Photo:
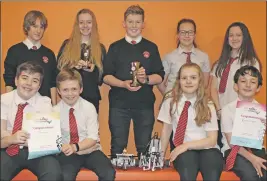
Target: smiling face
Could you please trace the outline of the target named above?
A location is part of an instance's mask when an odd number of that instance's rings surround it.
[[[70,106],[74,106],[74,105],[77,101],[79,99],[81,92],[82,94],[83,89],[80,87],[79,82],[78,80],[67,80],[60,82],[59,88],[57,89],[59,94],[60,94],[63,101]]]
[[[35,43],[41,40],[43,36],[45,29],[44,25],[41,24],[41,21],[38,17],[35,22],[35,24],[30,26],[28,32],[27,30],[27,35],[28,39],[34,43]]]
[[[183,93],[184,93],[186,97],[191,97],[195,95],[198,89],[200,80],[200,76],[198,70],[196,68],[192,67],[186,67],[182,69],[180,75],[180,81],[179,79],[181,89]]]
[[[78,21],[80,32],[82,36],[90,36],[90,35],[92,31],[92,27],[93,23],[92,20],[92,16],[88,13],[83,13],[78,16]]]
[[[39,73],[31,73],[24,71],[23,70],[19,76],[15,78],[15,83],[17,87],[17,92],[20,97],[24,100],[28,100],[35,95],[38,91],[41,85],[41,74]]]
[[[239,97],[243,100],[252,100],[256,93],[259,92],[260,88],[260,86],[258,84],[258,78],[256,77],[251,76],[248,71],[248,73],[243,76],[241,75],[238,80],[238,82],[234,85],[234,89],[238,92]]]
[[[139,36],[141,35],[142,31],[142,30],[144,27],[143,16],[138,14],[129,14],[126,18],[124,22],[123,21],[123,26],[125,29],[127,34],[130,38],[135,39]]]
[[[234,26],[229,29],[229,35],[228,40],[230,47],[231,45],[232,50],[239,50],[242,44],[243,40],[243,34],[239,26]]]
[[[188,22],[184,23],[182,23],[179,28],[178,37],[180,44],[181,47],[184,48],[191,48],[193,47],[193,43],[195,38],[195,29],[193,24]]]

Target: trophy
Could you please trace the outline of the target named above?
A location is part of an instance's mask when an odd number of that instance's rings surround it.
[[[132,78],[132,83],[130,84],[132,87],[136,87],[140,86],[140,84],[137,78],[137,73],[140,67],[140,63],[139,61],[135,61],[131,63]]]
[[[81,45],[81,59],[87,62],[92,63],[91,57],[90,54],[90,46],[84,43]],[[88,69],[88,67],[81,67],[84,69]]]

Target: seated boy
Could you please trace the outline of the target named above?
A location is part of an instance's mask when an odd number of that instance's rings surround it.
[[[234,172],[242,181],[246,180],[251,181],[255,181],[266,180],[266,157],[264,148],[260,150],[249,148],[247,148],[235,145],[230,145],[230,143],[235,116],[236,107],[237,101],[249,101],[254,103],[258,103],[254,98],[255,94],[259,91],[262,85],[262,76],[258,70],[258,69],[252,66],[244,66],[236,71],[234,78],[234,88],[238,94],[238,99],[226,105],[222,110],[222,117],[221,124],[222,132],[225,134],[228,144],[232,148],[225,151],[226,165],[226,170],[230,170]]]
[[[62,170],[64,180],[75,180],[78,173],[82,167],[89,169],[95,172],[99,179],[105,181],[110,181],[115,179],[115,171],[110,161],[101,150],[101,146],[97,141],[99,138],[98,132],[99,128],[98,121],[98,116],[95,108],[93,104],[80,97],[83,90],[83,87],[81,75],[75,70],[62,70],[58,75],[56,80],[57,84],[57,89],[62,99],[54,108],[54,111],[60,112],[61,120],[62,146],[61,150],[62,152],[58,157]]]
[[[38,92],[43,80],[44,69],[38,64],[34,62],[25,62],[18,66],[16,73],[15,82],[17,89],[1,95],[1,180],[11,180],[22,170],[26,168],[33,172],[37,176],[40,181],[56,180],[60,181],[62,179],[61,174],[61,169],[59,163],[55,157],[50,155],[34,159],[28,160],[28,153],[27,140],[30,136],[26,131],[22,130],[23,114],[29,112],[36,112],[51,111],[52,107],[50,98],[42,96]]]

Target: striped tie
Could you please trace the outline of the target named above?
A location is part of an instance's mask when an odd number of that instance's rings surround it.
[[[182,52],[187,55],[186,62],[187,63],[191,63],[191,53],[193,52]]]
[[[18,105],[18,109],[16,115],[13,128],[12,133],[13,134],[14,134],[18,131],[21,130],[23,117],[23,111],[26,106],[29,103],[24,103],[26,104],[20,104]],[[14,145],[10,145],[6,150],[7,154],[10,156],[14,156],[18,154],[19,150],[19,145],[17,144],[12,144]]]
[[[69,119],[70,135],[70,144],[78,143],[79,141],[79,139],[78,132],[76,119],[73,112],[74,112],[74,110],[72,107],[69,111]]]
[[[237,145],[233,146],[226,160],[226,167],[225,165],[226,171],[228,171],[233,168],[236,158],[238,152],[240,148],[240,146],[235,146]]]
[[[191,103],[190,101],[185,101],[184,107],[180,117],[179,116],[179,121],[177,126],[174,138],[174,141],[173,142],[176,147],[182,144],[184,140],[185,133],[187,125],[188,115],[188,109]]]
[[[226,89],[227,82],[230,70],[232,64],[238,57],[234,58],[230,58],[230,61],[227,65],[222,74],[219,86],[219,93],[224,93]]]

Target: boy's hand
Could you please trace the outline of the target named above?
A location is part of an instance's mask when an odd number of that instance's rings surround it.
[[[124,81],[123,82],[123,87],[129,90],[130,91],[138,91],[141,87],[142,86],[134,87],[131,86],[132,80],[126,80]]]
[[[182,145],[178,146],[171,152],[170,157],[170,162],[173,162],[177,157],[178,156],[188,150],[188,148],[187,144],[183,143],[185,144],[180,144]]]
[[[61,151],[67,156],[71,155],[76,152],[76,148],[75,148],[74,144],[63,144],[61,148]]]
[[[137,74],[137,78],[139,82],[144,83],[146,82],[147,76],[144,68],[142,66],[140,69],[139,67]]]
[[[263,174],[261,169],[262,167],[265,171],[266,170],[266,166],[263,164],[266,163],[266,160],[262,158],[252,154],[251,162],[253,166],[256,170],[257,172],[260,177],[263,177]]]
[[[11,143],[14,144],[25,144],[25,143],[30,136],[26,131],[20,130],[16,132],[16,133],[12,135],[11,139]]]

